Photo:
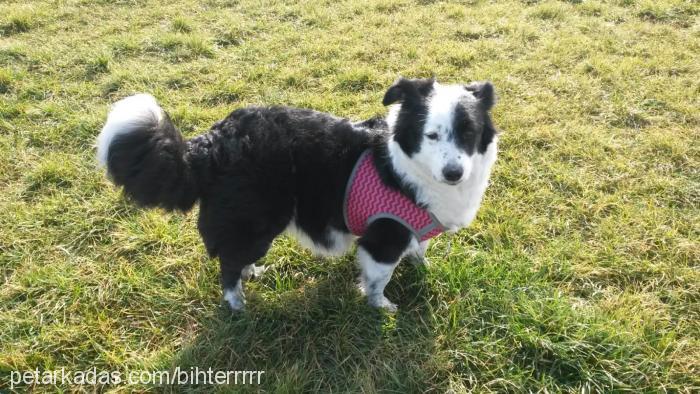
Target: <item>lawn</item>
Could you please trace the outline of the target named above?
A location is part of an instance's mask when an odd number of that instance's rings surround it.
[[[696,0],[618,1],[304,1],[300,2],[216,1],[9,1],[0,3],[0,391],[9,389],[12,371],[61,369],[111,371],[204,368],[266,371],[259,386],[25,385],[15,390],[199,391],[444,392],[601,392],[696,392],[700,391],[700,4]],[[445,82],[493,81],[500,98],[493,114],[501,133],[500,156],[482,207],[472,226],[454,235],[444,234],[431,243],[428,268],[401,265],[386,292],[400,307],[394,315],[371,310],[353,286],[358,270],[351,255],[335,259],[315,258],[291,239],[279,238],[263,263],[271,267],[264,277],[248,284],[248,311],[233,317],[221,303],[217,262],[207,258],[196,229],[196,211],[184,214],[140,210],[129,204],[96,166],[94,144],[111,102],[140,91],[155,95],[187,136],[198,135],[233,109],[252,104],[284,104],[326,111],[357,120],[384,113],[382,94],[397,76],[436,77]]]

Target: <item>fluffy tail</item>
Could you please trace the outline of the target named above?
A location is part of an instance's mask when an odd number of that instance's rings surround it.
[[[199,193],[196,179],[188,153],[187,144],[166,113],[157,103],[153,96],[146,94],[138,94],[121,100],[115,103],[97,140],[97,157],[101,165],[105,167],[114,184],[123,186],[125,193],[142,206],[152,207],[158,206],[169,210],[189,210],[197,200]]]

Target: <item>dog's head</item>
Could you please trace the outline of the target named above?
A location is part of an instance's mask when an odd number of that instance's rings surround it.
[[[493,86],[490,82],[476,82],[468,84],[443,85],[432,79],[409,79],[399,78],[387,91],[383,100],[383,105],[392,105],[387,121],[393,134],[392,144],[400,148],[400,153],[408,158],[414,171],[419,171],[422,177],[431,177],[436,181],[454,185],[469,177],[473,167],[472,161],[477,154],[483,154],[491,143],[496,132],[491,120],[489,112],[495,102],[495,94]]]

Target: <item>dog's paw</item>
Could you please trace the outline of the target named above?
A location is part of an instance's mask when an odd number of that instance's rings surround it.
[[[245,308],[245,299],[242,292],[238,291],[235,289],[228,289],[224,291],[224,295],[223,297],[226,302],[231,310],[231,311],[236,312],[242,312]]]
[[[268,266],[254,266],[253,271],[253,276],[257,278],[258,277],[262,276],[263,273],[267,271],[270,267]]]
[[[388,312],[393,313],[398,310],[398,306],[390,301],[389,299],[382,295],[368,298],[369,304],[373,307],[386,310]]]
[[[242,279],[247,280],[258,278],[270,267],[266,266],[259,266],[252,264],[247,266],[242,270],[241,275]]]

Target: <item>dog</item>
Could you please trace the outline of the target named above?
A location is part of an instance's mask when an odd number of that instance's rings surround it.
[[[240,108],[212,126],[208,133],[185,140],[168,116],[151,95],[136,94],[115,103],[97,140],[97,157],[110,179],[140,206],[188,211],[199,201],[198,228],[209,256],[219,258],[223,298],[234,312],[245,308],[242,279],[261,270],[254,264],[266,254],[274,238],[286,231],[316,253],[329,256],[344,255],[356,241],[357,259],[361,270],[360,285],[370,305],[394,312],[398,307],[384,296],[384,290],[401,258],[408,256],[423,258],[429,239],[445,231],[455,231],[470,224],[480,206],[497,154],[498,133],[489,114],[496,101],[492,83],[442,84],[433,79],[399,79],[384,93],[383,104],[390,107],[386,117],[354,122],[317,111],[280,106]]]

